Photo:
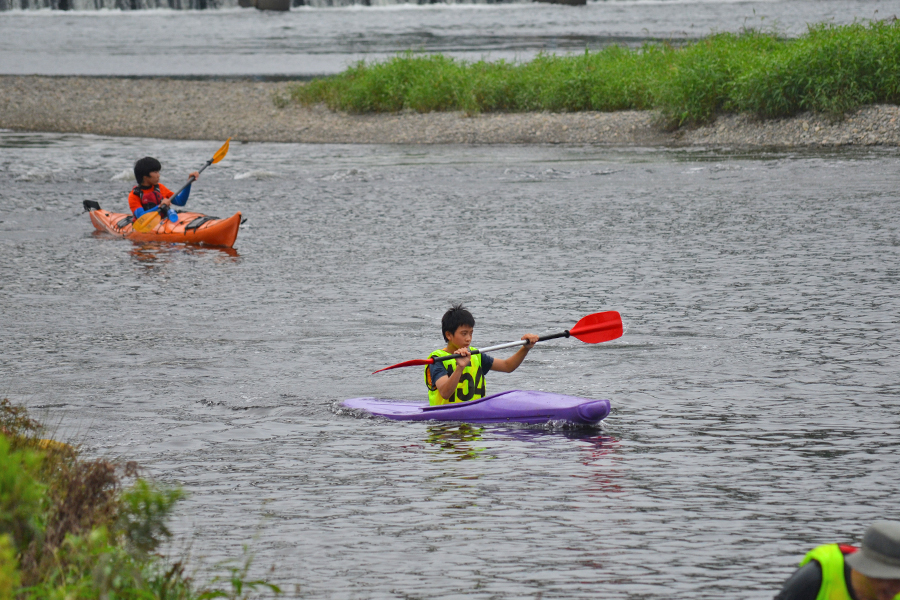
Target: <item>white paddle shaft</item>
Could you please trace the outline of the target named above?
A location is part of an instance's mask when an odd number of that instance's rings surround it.
[[[518,346],[522,346],[528,343],[526,340],[517,340],[519,341],[510,342],[484,348],[480,348],[479,351],[482,353],[490,351],[513,347]]]

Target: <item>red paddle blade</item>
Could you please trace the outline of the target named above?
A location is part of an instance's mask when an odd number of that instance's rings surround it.
[[[429,365],[435,363],[433,358],[428,359],[415,359],[406,361],[374,371],[373,374],[383,371],[389,370],[402,367],[414,366]]]
[[[570,335],[586,343],[600,343],[618,338],[623,335],[623,327],[620,314],[616,311],[607,311],[589,315],[578,321],[575,326],[569,330]]]

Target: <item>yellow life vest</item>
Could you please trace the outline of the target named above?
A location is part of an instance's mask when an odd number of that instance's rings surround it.
[[[441,395],[431,377],[430,365],[426,366],[424,374],[425,382],[429,392],[429,404],[434,406],[458,402],[470,401],[484,397],[485,393],[485,387],[484,374],[482,368],[482,358],[480,354],[472,354],[470,365],[464,368],[458,386],[450,398],[444,399]],[[457,363],[455,359],[442,362],[451,375],[456,368]],[[449,356],[452,354],[442,349],[430,353],[429,357]],[[471,346],[472,351],[477,350]]]
[[[815,600],[852,600],[844,576],[844,555],[837,544],[826,544],[818,547],[807,553],[800,563],[801,567],[815,559],[820,565],[822,570],[822,584]]]

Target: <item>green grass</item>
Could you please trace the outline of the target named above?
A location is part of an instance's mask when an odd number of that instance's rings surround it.
[[[25,410],[0,399],[0,600],[205,600],[215,598],[243,599],[262,589],[279,595],[280,589],[263,581],[247,579],[250,557],[239,566],[224,565],[228,575],[214,579],[207,585],[198,585],[186,574],[184,562],[169,560],[158,553],[161,544],[171,535],[166,524],[177,502],[184,496],[180,489],[163,487],[141,478],[134,463],[122,465],[99,459],[84,459],[74,446],[42,440],[43,427],[28,416]]]
[[[333,110],[360,114],[411,110],[422,112],[459,110],[472,114],[484,112],[659,110],[670,126],[709,122],[722,112],[751,112],[763,118],[790,116],[807,110],[838,116],[863,104],[900,102],[900,23],[895,21],[841,26],[816,25],[798,39],[785,39],[771,33],[752,31],[719,34],[679,47],[661,43],[646,44],[637,50],[614,46],[595,52],[563,56],[543,54],[526,63],[462,61],[440,55],[420,55],[408,52],[379,63],[360,62],[339,75],[293,86],[288,100],[305,105],[323,103]]]

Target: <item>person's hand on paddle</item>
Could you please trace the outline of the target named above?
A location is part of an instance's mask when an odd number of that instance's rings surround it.
[[[460,371],[467,367],[471,364],[471,351],[467,348],[461,348],[457,350],[454,353],[460,355],[460,358],[456,359],[457,366]]]
[[[174,194],[169,198],[163,199],[160,203],[160,208],[167,212],[171,209],[171,205],[172,199],[176,198],[179,194]],[[198,180],[200,173],[196,171],[189,174],[189,184],[194,182]]]
[[[169,198],[163,199],[160,203],[160,207],[167,214],[171,208],[172,200],[176,198],[179,194],[174,194]],[[200,173],[197,171],[195,171],[191,173],[190,172],[189,176],[188,185],[198,180]]]
[[[510,373],[517,369],[533,346],[540,340],[539,336],[532,334],[525,334],[520,339],[520,343],[525,342],[519,350],[511,356],[505,359],[495,358],[492,364],[491,370],[496,371]]]

